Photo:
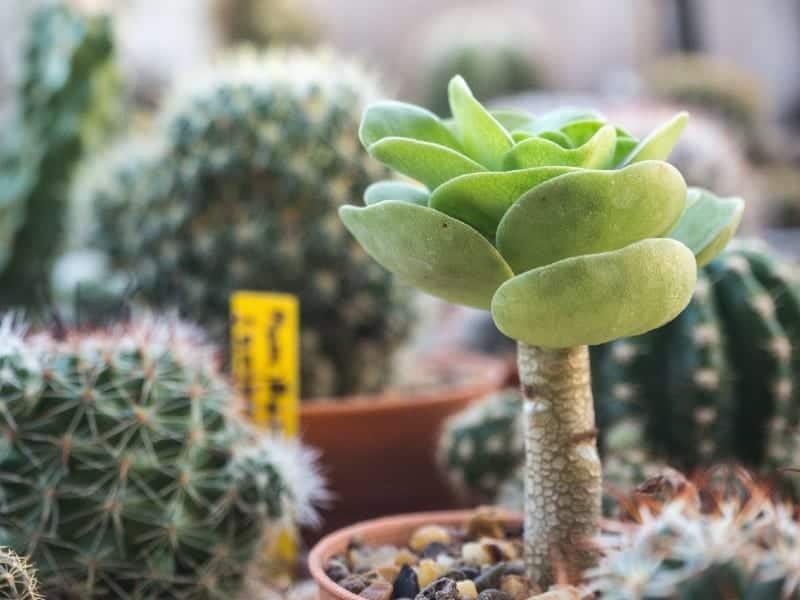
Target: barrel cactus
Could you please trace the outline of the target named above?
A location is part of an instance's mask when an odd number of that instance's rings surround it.
[[[0,326],[0,543],[32,557],[45,596],[73,599],[165,598],[228,599],[240,588],[246,569],[258,552],[270,523],[280,518],[308,520],[313,514],[312,502],[320,495],[319,479],[307,449],[260,436],[235,419],[236,395],[215,368],[214,353],[196,329],[176,322],[149,317],[102,330],[27,334],[7,316]]]
[[[365,193],[365,207],[343,206],[338,213],[352,234],[380,264],[419,289],[453,302],[489,311],[500,330],[518,343],[519,374],[524,394],[523,425],[526,453],[525,557],[529,576],[544,586],[554,581],[554,557],[574,557],[570,564],[577,568],[594,558],[575,541],[594,533],[601,503],[600,461],[596,449],[596,429],[590,382],[588,345],[644,333],[669,322],[688,305],[696,280],[697,265],[710,261],[724,246],[738,225],[744,205],[740,199],[720,199],[700,189],[688,193],[681,174],[665,161],[688,117],[680,113],[641,141],[591,111],[563,110],[537,117],[517,111],[488,111],[476,100],[462,77],[454,77],[448,87],[452,119],[443,120],[421,107],[386,100],[369,106],[361,122],[360,139],[371,155],[419,183],[376,183]]]
[[[377,80],[358,65],[329,53],[275,50],[262,54],[246,53],[229,57],[207,74],[181,85],[163,111],[160,142],[143,145],[132,158],[120,150],[89,166],[76,187],[77,203],[95,207],[98,223],[89,245],[108,253],[116,267],[134,273],[140,298],[153,307],[171,307],[207,328],[216,341],[228,339],[228,297],[236,290],[271,290],[296,294],[300,298],[302,335],[302,391],[305,398],[378,391],[389,378],[392,352],[403,340],[410,324],[409,305],[389,274],[385,273],[349,238],[335,211],[340,205],[362,194],[369,184],[387,173],[360,148],[354,131],[365,103],[377,94]]]
[[[228,44],[249,43],[257,46],[307,44],[315,42],[320,36],[319,25],[313,13],[303,3],[292,0],[212,0],[213,16],[223,40]]]
[[[42,600],[41,596],[38,592],[38,585],[33,569],[25,558],[18,555],[12,550],[8,548],[0,547],[0,598],[7,600]]]
[[[50,268],[59,250],[67,211],[67,191],[74,170],[87,151],[101,143],[113,128],[119,116],[119,81],[113,61],[112,32],[106,17],[83,17],[63,3],[47,3],[32,15],[17,98],[17,115],[3,127],[8,133],[0,149],[0,306],[32,306],[46,294]]]

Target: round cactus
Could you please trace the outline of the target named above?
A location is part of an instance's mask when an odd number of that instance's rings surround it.
[[[163,139],[138,151],[132,160],[124,149],[88,167],[75,189],[81,203],[94,207],[99,221],[89,244],[108,253],[116,267],[134,273],[141,299],[155,307],[171,307],[207,328],[216,341],[227,341],[229,295],[236,290],[272,290],[296,294],[300,298],[302,335],[302,394],[307,398],[376,391],[388,380],[393,350],[403,341],[410,323],[409,305],[390,275],[381,270],[347,234],[335,211],[343,203],[362,194],[369,184],[386,172],[359,147],[355,131],[364,103],[377,92],[376,80],[358,66],[332,54],[274,50],[263,54],[239,54],[176,91],[161,117]]]
[[[46,296],[51,266],[60,248],[67,209],[66,199],[71,176],[87,150],[99,144],[119,120],[119,81],[112,58],[112,33],[108,19],[102,17],[84,18],[62,3],[47,3],[34,13],[25,50],[21,81],[17,96],[18,114],[13,124],[4,124],[4,129],[13,131],[0,148],[0,297],[0,306],[36,306]]]
[[[0,597],[4,600],[42,600],[42,596],[38,592],[38,585],[33,569],[25,558],[21,557],[9,548],[0,547]]]
[[[245,42],[259,46],[278,45],[308,44],[317,40],[320,34],[319,25],[311,11],[304,8],[303,3],[292,0],[212,0],[213,15],[224,41],[229,44]]]
[[[180,323],[148,318],[104,330],[25,334],[6,316],[0,331],[0,543],[32,557],[46,596],[88,599],[146,598],[194,598],[201,600],[229,598],[240,588],[247,567],[257,555],[269,522],[279,518],[308,519],[320,492],[319,479],[307,450],[258,435],[232,416],[237,409],[234,392],[214,367],[214,351],[196,330]]]

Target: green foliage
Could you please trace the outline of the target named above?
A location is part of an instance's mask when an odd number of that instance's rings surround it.
[[[12,549],[0,547],[0,598],[7,600],[42,600],[41,596],[38,592],[38,584],[33,570],[26,559],[17,555]]]
[[[499,329],[514,339],[547,348],[600,343],[645,332],[672,320],[688,304],[696,275],[696,260],[707,262],[729,241],[744,208],[741,199],[719,199],[700,189],[690,195],[693,204],[688,209],[686,184],[676,169],[664,162],[686,123],[686,114],[679,114],[640,141],[592,111],[565,109],[537,117],[516,111],[487,111],[474,97],[462,78],[456,75],[448,85],[452,119],[442,120],[428,110],[398,102],[379,102],[366,109],[360,128],[360,139],[372,156],[425,186],[430,194],[425,205],[425,190],[417,188],[372,195],[365,207],[343,206],[339,212],[346,226],[372,257],[404,281],[446,300],[490,310]]]
[[[378,88],[374,78],[357,65],[331,54],[273,50],[263,54],[244,54],[230,57],[208,73],[179,89],[161,115],[162,130],[156,143],[130,141],[104,159],[89,166],[75,191],[77,205],[93,207],[97,221],[89,244],[107,253],[115,267],[135,274],[141,299],[151,306],[172,307],[209,329],[215,341],[227,341],[229,295],[236,290],[268,290],[294,293],[300,298],[302,335],[302,390],[305,398],[378,391],[389,377],[393,350],[403,341],[410,325],[410,306],[389,275],[381,269],[350,239],[335,211],[341,204],[362,195],[369,185],[387,173],[360,148],[355,135],[361,111]]]
[[[112,58],[112,34],[108,20],[102,17],[84,18],[62,3],[46,4],[33,15],[29,31],[17,101],[17,117],[3,126],[8,133],[0,150],[0,306],[33,306],[46,294],[51,265],[59,250],[67,211],[67,191],[73,171],[86,152],[101,142],[119,119],[119,82]]]
[[[176,322],[148,318],[104,330],[25,335],[7,316],[0,325],[0,543],[33,558],[45,596],[73,599],[193,598],[198,600],[231,598],[240,588],[245,571],[259,552],[268,523],[280,517],[309,518],[312,502],[319,497],[319,480],[307,452],[278,440],[264,439],[234,418],[237,399],[226,381],[215,369],[215,352],[196,330]]]

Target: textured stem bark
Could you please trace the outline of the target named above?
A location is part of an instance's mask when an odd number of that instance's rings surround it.
[[[558,572],[570,576],[591,565],[592,556],[584,542],[595,532],[601,509],[601,468],[596,443],[594,409],[591,389],[588,348],[584,346],[562,349],[546,349],[519,343],[518,350],[519,377],[524,397],[525,446],[526,456],[525,479],[525,557],[528,574],[541,585],[547,586],[555,582]]]

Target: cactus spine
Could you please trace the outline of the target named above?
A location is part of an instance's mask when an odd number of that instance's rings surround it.
[[[21,557],[9,548],[0,547],[0,598],[7,600],[43,600],[38,591],[38,586],[34,571],[25,558]]]

